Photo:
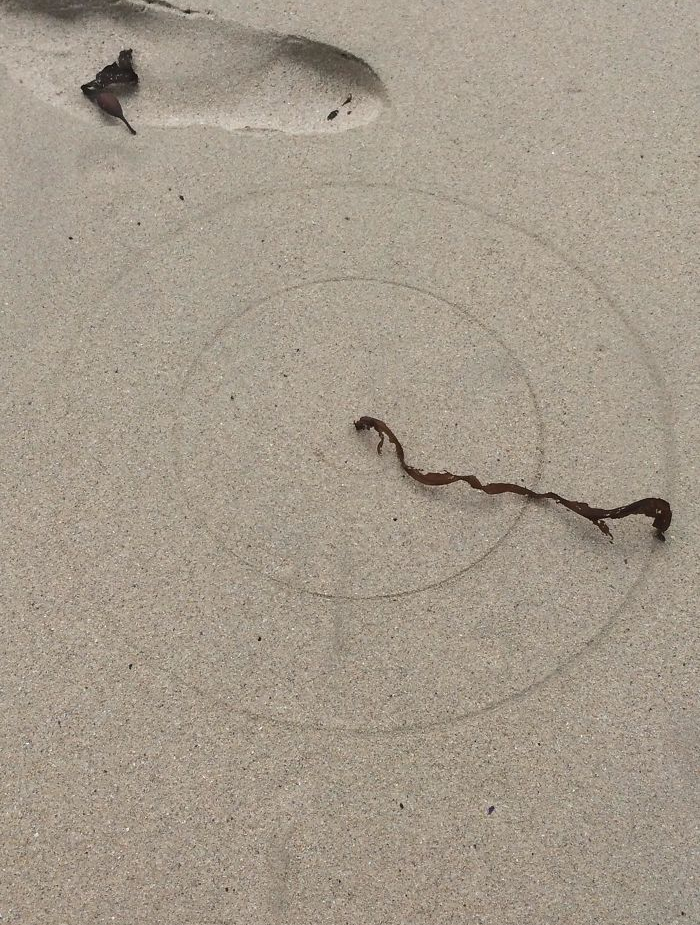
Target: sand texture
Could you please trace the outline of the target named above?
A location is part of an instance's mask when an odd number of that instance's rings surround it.
[[[698,291],[697,10],[689,3],[533,2],[263,3],[211,0],[205,9],[150,2],[0,2],[2,227],[0,258],[1,761],[0,924],[49,925],[679,925],[699,920],[698,672],[700,369]],[[643,516],[611,522],[612,543],[589,522],[558,506],[513,495],[486,496],[462,484],[425,487],[403,473],[392,449],[352,424],[362,414],[384,419],[401,437],[411,465],[526,485],[609,508],[651,495],[669,499],[675,513],[664,544]],[[79,90],[129,47],[140,84],[116,91],[135,136]]]

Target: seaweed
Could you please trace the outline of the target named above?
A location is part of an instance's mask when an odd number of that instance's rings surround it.
[[[131,133],[135,135],[135,131],[124,116],[121,104],[115,94],[108,87],[118,85],[134,85],[138,83],[138,76],[133,67],[133,53],[131,49],[127,49],[120,52],[117,61],[105,67],[97,73],[94,79],[80,86],[82,92],[105,112],[110,115],[123,121]]]
[[[609,508],[594,507],[585,502],[570,500],[552,491],[539,492],[518,484],[503,482],[482,483],[475,475],[454,474],[448,471],[439,472],[422,470],[407,463],[403,446],[389,426],[381,420],[370,416],[363,416],[353,423],[357,431],[374,430],[380,437],[376,452],[381,453],[385,437],[393,444],[400,464],[404,472],[417,482],[430,486],[440,486],[458,482],[465,482],[472,488],[490,495],[512,493],[538,500],[551,500],[593,523],[612,543],[612,535],[606,520],[623,518],[632,515],[643,515],[652,519],[657,538],[665,541],[665,531],[670,527],[672,512],[668,501],[654,497],[644,498],[619,507]]]

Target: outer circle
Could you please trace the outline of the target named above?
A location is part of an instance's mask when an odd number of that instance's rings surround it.
[[[133,479],[126,501],[113,496],[104,535],[132,531],[135,505],[142,504],[145,538],[154,520],[146,505],[152,485],[142,476],[145,446],[152,472],[172,472],[173,433],[183,394],[183,372],[231,322],[231,314],[260,300],[261,262],[274,262],[275,292],[305,286],[319,278],[385,278],[403,274],[403,281],[448,303],[475,306],[496,338],[514,346],[542,413],[545,434],[542,485],[595,502],[619,503],[640,495],[667,493],[670,438],[664,384],[641,338],[597,281],[538,237],[463,202],[423,192],[359,185],[260,192],[238,197],[169,240],[167,250],[155,252],[145,271],[127,270],[86,326],[69,391],[87,407],[94,398],[80,384],[97,380],[106,349],[129,370],[129,382],[105,404],[95,395],[95,420],[120,428],[121,462]],[[334,729],[366,734],[400,732],[447,726],[525,696],[571,666],[582,653],[602,642],[661,552],[645,520],[616,525],[614,548],[565,512],[538,504],[518,506],[518,528],[470,570],[422,591],[358,601],[305,594],[236,566],[187,522],[177,523],[176,491],[161,515],[169,530],[167,555],[162,535],[128,552],[139,560],[143,580],[126,585],[125,559],[100,557],[101,581],[112,590],[104,602],[86,581],[82,591],[107,613],[121,587],[120,614],[130,641],[141,635],[166,669],[178,673],[183,651],[167,646],[168,628],[189,640],[187,678],[199,664],[197,687],[251,717],[297,727]],[[86,448],[110,463],[111,439],[97,431],[85,433]],[[220,268],[228,250],[234,267],[243,267],[226,311],[222,298],[232,287]],[[332,219],[340,207],[364,225],[352,235]],[[254,234],[275,235],[261,261]],[[607,464],[621,446],[627,465]],[[317,224],[325,247],[314,249],[313,227]],[[207,292],[197,290],[197,272],[207,274]],[[144,613],[156,622],[152,633],[141,623]],[[258,635],[269,644],[263,652],[254,647]],[[335,687],[321,682],[332,669]],[[255,690],[238,682],[254,676]],[[362,666],[360,677],[347,666]],[[336,209],[323,210],[330,197]],[[417,416],[428,419],[428,405]]]

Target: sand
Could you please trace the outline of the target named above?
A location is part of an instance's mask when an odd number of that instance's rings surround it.
[[[2,843],[0,847],[0,923],[147,923],[571,925],[689,923],[698,916],[697,680],[698,500],[697,152],[692,88],[699,77],[691,4],[532,3],[258,4],[210,0],[207,11],[69,0],[0,5],[3,211],[0,459],[2,466]],[[512,481],[610,507],[652,494],[670,500],[675,516],[663,544],[643,516],[612,523],[614,543],[564,509],[511,496],[485,497],[459,484],[430,490],[403,476],[392,453],[352,426],[365,413],[388,421],[416,465]],[[79,92],[123,48],[133,48],[140,89],[119,95],[136,137]]]

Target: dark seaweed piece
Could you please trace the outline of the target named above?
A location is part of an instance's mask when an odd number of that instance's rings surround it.
[[[337,109],[333,109],[327,116],[327,120],[330,121],[334,119],[338,116],[339,112],[339,110]]]
[[[93,80],[81,86],[83,93],[91,98],[97,93],[113,85],[129,85],[138,83],[138,76],[133,67],[133,55],[132,48],[120,51],[117,61],[107,66],[97,73]]]
[[[120,103],[115,94],[109,90],[105,90],[96,94],[93,101],[104,111],[110,115],[123,121],[129,130],[133,135],[137,134],[125,117]]]
[[[125,123],[133,135],[137,134],[124,116],[121,105],[115,94],[108,90],[109,86],[122,85],[134,85],[138,83],[138,76],[133,67],[132,49],[127,49],[120,52],[117,61],[107,66],[97,73],[95,78],[87,83],[81,85],[81,91],[104,111]]]
[[[538,492],[520,485],[505,482],[483,483],[474,475],[458,475],[447,471],[441,472],[424,471],[406,463],[403,446],[387,424],[375,417],[363,416],[353,423],[358,431],[374,429],[380,436],[377,452],[381,453],[385,437],[393,444],[402,469],[413,479],[422,484],[433,486],[445,485],[460,481],[465,482],[474,489],[490,494],[514,493],[534,499],[547,499],[552,500],[595,524],[601,532],[612,540],[612,535],[605,519],[618,519],[637,514],[652,518],[657,537],[665,541],[665,532],[670,526],[672,513],[669,503],[663,499],[653,497],[641,499],[622,506],[609,509],[589,506],[586,502],[569,500],[554,492]]]

